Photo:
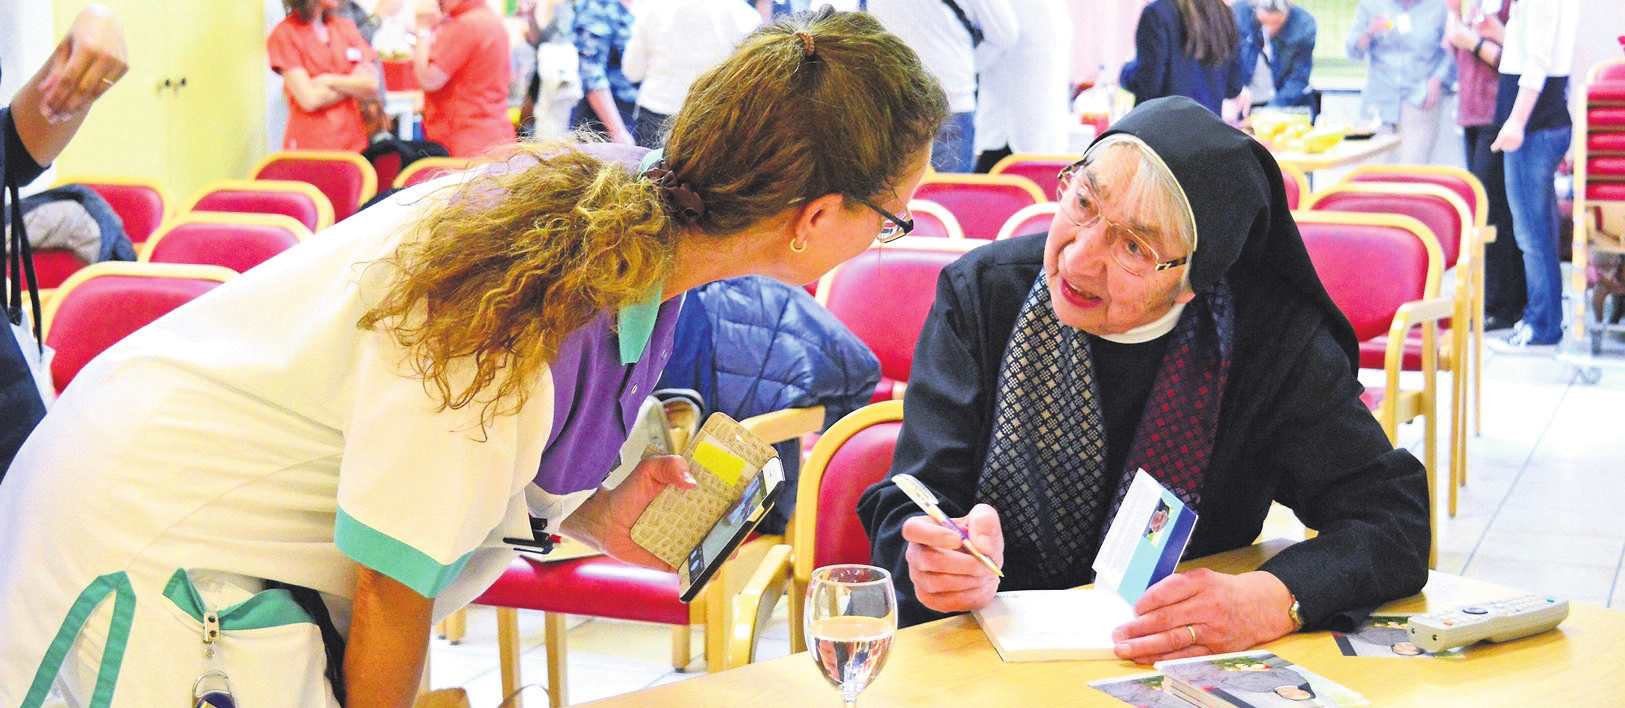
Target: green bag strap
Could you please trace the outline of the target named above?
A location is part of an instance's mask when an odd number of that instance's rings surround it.
[[[115,595],[113,612],[89,708],[108,708],[112,700],[133,621],[136,598],[127,573],[121,571],[98,577],[83,590],[70,608],[63,623],[48,649],[22,704],[23,708],[37,708],[42,705],[68,653],[91,614],[110,593]]]

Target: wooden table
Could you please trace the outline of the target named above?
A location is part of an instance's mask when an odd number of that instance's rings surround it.
[[[1344,139],[1324,151],[1313,153],[1295,150],[1272,149],[1271,153],[1278,163],[1292,166],[1307,174],[1314,171],[1347,166],[1365,161],[1395,149],[1400,145],[1400,137],[1395,134],[1379,134],[1367,139],[1355,140]]]
[[[1555,631],[1505,644],[1476,644],[1461,660],[1342,657],[1329,632],[1293,634],[1262,646],[1362,694],[1375,706],[1590,706],[1615,701],[1625,682],[1625,613],[1572,602],[1570,617]],[[1120,702],[1085,685],[1087,681],[1146,672],[1152,668],[1117,660],[1022,663],[1002,663],[974,620],[966,614],[899,631],[887,666],[860,698],[861,706],[1124,706]],[[840,706],[840,697],[803,653],[594,702],[591,706]],[[1434,572],[1422,594],[1385,605],[1383,611],[1416,612],[1519,594],[1517,590]],[[1280,539],[1184,564],[1235,573],[1251,569],[1291,542]]]

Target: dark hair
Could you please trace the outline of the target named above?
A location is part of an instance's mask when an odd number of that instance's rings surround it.
[[[283,0],[283,4],[289,14],[295,17],[301,22],[310,23],[315,21],[319,18],[325,21],[329,13],[320,8],[320,0]]]
[[[1240,34],[1232,9],[1221,0],[1174,0],[1183,20],[1186,33],[1185,52],[1204,66],[1210,68],[1218,66],[1228,61],[1237,54],[1240,41]]]

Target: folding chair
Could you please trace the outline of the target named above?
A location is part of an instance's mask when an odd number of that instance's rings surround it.
[[[175,201],[166,188],[155,180],[139,177],[97,175],[93,176],[74,176],[58,180],[57,186],[68,184],[80,184],[90,188],[107,201],[123,223],[125,232],[133,244],[138,246],[159,229],[174,207]]]
[[[140,251],[139,260],[144,262],[216,265],[241,273],[296,245],[312,234],[305,226],[293,218],[277,214],[262,214],[215,212],[191,212],[169,223],[149,240]]]
[[[1033,233],[1048,232],[1052,222],[1059,210],[1059,202],[1046,202],[1025,207],[1011,216],[1001,228],[995,240],[1000,240]]]
[[[1076,155],[1016,153],[1000,159],[990,170],[989,174],[1000,175],[1011,175],[1026,178],[1039,188],[1044,195],[1056,194],[1060,185],[1059,174],[1061,170],[1077,161],[1080,157]]]
[[[917,199],[909,201],[908,208],[915,222],[915,229],[909,233],[913,236],[960,239],[964,238],[964,234],[955,216],[940,205],[930,201]]]
[[[323,150],[286,150],[273,153],[260,161],[252,173],[255,180],[284,180],[304,182],[316,187],[328,198],[333,208],[335,221],[345,219],[376,194],[378,182],[373,166],[358,154],[345,151]]]
[[[56,389],[60,394],[89,360],[134,331],[235,276],[235,272],[216,266],[117,262],[103,262],[88,266],[67,279],[52,298],[43,303],[42,322],[45,343],[57,351],[51,369]]]
[[[956,216],[967,238],[992,240],[1009,217],[1025,206],[1048,201],[1049,197],[1028,179],[1011,175],[990,175],[931,173],[926,176],[914,194],[915,199],[929,200],[940,204]]]
[[[334,223],[334,210],[328,198],[320,191],[308,183],[288,180],[221,180],[206,187],[194,198],[188,211],[201,211],[276,214],[292,217],[314,233],[322,231]]]

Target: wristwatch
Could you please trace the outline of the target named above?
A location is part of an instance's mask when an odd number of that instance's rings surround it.
[[[1291,632],[1296,632],[1302,629],[1303,623],[1300,604],[1296,598],[1289,593],[1289,599],[1291,599],[1291,603],[1287,611],[1288,617],[1293,626]]]

